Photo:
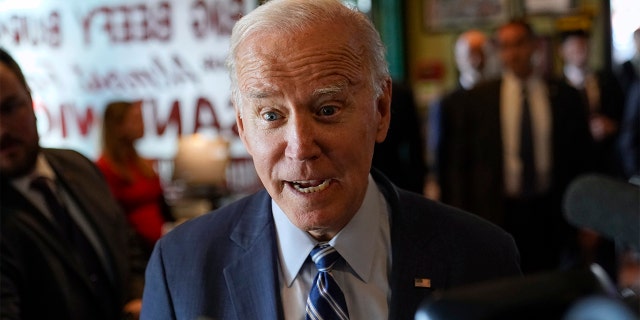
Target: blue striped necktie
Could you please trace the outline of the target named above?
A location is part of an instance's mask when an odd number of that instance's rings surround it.
[[[311,251],[310,255],[318,270],[318,273],[315,278],[306,304],[306,320],[325,319],[349,319],[346,301],[343,293],[336,282],[331,273],[333,266],[341,257],[339,253],[331,246],[327,244],[320,244]]]

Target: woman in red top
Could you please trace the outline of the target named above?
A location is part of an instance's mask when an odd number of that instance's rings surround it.
[[[144,126],[142,118],[141,102],[123,102],[119,101],[108,104],[104,113],[102,129],[102,153],[97,161],[97,165],[103,173],[113,194],[120,204],[125,212],[129,221],[149,254],[155,243],[164,233],[166,223],[171,221],[171,217],[167,213],[160,181],[149,160],[142,159],[135,148],[134,142],[144,136]]]

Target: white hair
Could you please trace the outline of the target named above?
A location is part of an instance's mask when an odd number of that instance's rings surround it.
[[[371,75],[371,81],[376,97],[381,94],[386,80],[390,76],[385,55],[386,51],[379,34],[370,20],[366,15],[344,5],[339,0],[271,0],[252,11],[238,21],[233,28],[231,36],[229,54],[226,63],[231,79],[231,90],[236,106],[240,103],[236,70],[236,60],[239,46],[251,36],[261,32],[266,35],[274,33],[289,34],[299,32],[319,23],[341,23],[350,22],[346,25],[354,30],[354,34],[359,34],[358,39],[364,47],[363,58],[368,64]]]

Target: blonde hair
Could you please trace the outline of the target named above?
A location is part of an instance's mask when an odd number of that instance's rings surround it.
[[[101,141],[102,145],[102,153],[105,158],[113,167],[115,172],[122,178],[130,182],[133,178],[131,169],[128,166],[132,164],[138,168],[145,177],[151,177],[156,174],[150,164],[144,159],[140,157],[132,141],[121,139],[119,133],[121,125],[130,111],[135,107],[136,103],[127,101],[115,101],[107,104],[103,117]]]

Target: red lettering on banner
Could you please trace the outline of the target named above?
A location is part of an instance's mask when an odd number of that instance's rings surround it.
[[[60,47],[62,40],[62,33],[60,25],[61,20],[59,12],[54,10],[47,15],[40,17],[24,15],[13,15],[4,22],[0,19],[0,39],[7,37],[12,39],[16,46],[30,44],[34,46],[45,45],[52,47]]]
[[[91,130],[95,123],[95,117],[94,110],[91,105],[85,109],[84,114],[80,114],[78,109],[74,107],[74,112],[76,123],[78,127],[80,134],[84,137],[88,136]]]
[[[62,138],[69,138],[70,125],[75,125],[80,136],[85,137],[89,136],[97,125],[96,112],[94,108],[90,105],[83,112],[72,103],[63,103],[58,107],[56,117],[54,117],[54,112],[46,105],[40,101],[34,103],[34,110],[39,120],[38,123],[42,123],[43,118],[48,127],[39,127],[39,132],[41,136],[52,134],[55,130],[59,129]]]
[[[54,123],[50,112],[46,106],[42,101],[34,101],[34,111],[37,115],[38,123],[42,123],[42,115],[45,118],[47,126],[46,128],[38,127],[39,135],[41,136],[49,134],[52,132]]]
[[[205,38],[210,32],[219,35],[229,35],[235,23],[242,15],[243,8],[242,4],[242,0],[229,0],[211,1],[208,3],[203,0],[197,0],[191,5],[192,21],[192,30],[197,39]]]
[[[219,131],[220,129],[220,125],[214,108],[210,101],[204,98],[200,97],[198,100],[197,105],[195,111],[196,112],[195,117],[194,132],[198,132],[200,128],[205,127],[212,127]]]
[[[68,134],[66,116],[65,117],[66,111],[65,112],[66,107],[66,104],[62,104],[59,108],[60,114],[60,126],[61,130],[62,138],[67,138]]]
[[[151,100],[152,108],[152,119],[155,124],[156,133],[160,136],[164,134],[169,124],[177,125],[177,131],[178,137],[182,132],[182,125],[180,109],[180,104],[177,100],[173,102],[169,115],[166,121],[164,123],[160,118],[159,120],[158,109],[155,100]]]
[[[34,110],[39,120],[39,131],[41,136],[49,136],[53,134],[59,134],[62,139],[66,139],[76,134],[83,138],[89,137],[98,128],[99,120],[96,109],[93,105],[88,105],[83,109],[79,108],[72,102],[61,103],[57,109],[52,109],[41,101],[34,101]],[[161,114],[155,99],[143,99],[146,106],[151,106],[144,110],[145,118],[150,120],[154,127],[150,133],[155,136],[164,136],[171,125],[177,129],[176,136],[180,136],[184,133],[182,120],[184,109],[178,99],[173,101],[167,113]],[[206,97],[198,97],[195,108],[188,109],[194,112],[194,124],[192,133],[208,128],[215,129],[218,133],[238,135],[236,122],[221,125],[214,105]]]
[[[92,27],[96,24],[102,24],[96,27],[102,30],[108,37],[110,43],[121,43],[144,42],[151,40],[157,40],[161,42],[167,42],[171,40],[172,36],[171,5],[169,2],[161,2],[156,6],[144,4],[113,6],[104,6],[95,8],[88,13],[83,19],[83,24],[84,41],[86,45],[92,43]]]

